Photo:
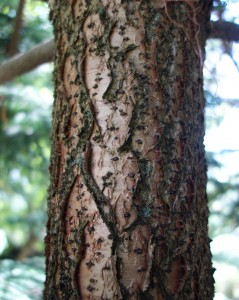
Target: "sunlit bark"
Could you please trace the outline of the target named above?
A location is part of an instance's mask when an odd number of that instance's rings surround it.
[[[206,168],[203,142],[204,130],[204,102],[202,82],[202,68],[204,57],[204,45],[210,5],[204,1],[181,1],[177,2],[153,0],[145,1],[102,0],[98,1],[76,0],[68,1],[51,1],[51,14],[55,30],[56,46],[54,79],[55,83],[55,99],[53,115],[51,169],[51,184],[49,189],[48,220],[46,242],[46,255],[47,277],[44,295],[46,299],[213,299],[213,284],[207,228]]]

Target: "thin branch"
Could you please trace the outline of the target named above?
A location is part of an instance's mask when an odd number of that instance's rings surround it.
[[[33,48],[29,51],[23,54],[15,56],[1,65],[0,66],[0,84],[4,83],[13,79],[16,77],[32,70],[38,66],[44,63],[52,61],[53,57],[54,41],[50,40],[42,43]]]
[[[210,22],[209,37],[210,38],[214,38],[228,41],[229,42],[239,42],[239,25],[235,23],[231,22],[223,21],[217,21],[213,22]]]

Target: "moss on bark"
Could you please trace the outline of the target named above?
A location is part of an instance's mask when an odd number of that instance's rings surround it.
[[[51,184],[49,190],[46,253],[47,276],[44,295],[46,299],[213,299],[213,280],[207,228],[206,166],[203,142],[204,130],[204,107],[202,69],[206,31],[210,7],[205,1],[120,1],[52,0],[51,14],[55,30],[56,45],[54,78],[55,82],[55,99],[53,115],[51,170]]]

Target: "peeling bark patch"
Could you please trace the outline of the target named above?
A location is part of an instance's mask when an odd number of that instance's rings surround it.
[[[173,298],[192,299],[192,295],[201,299],[212,299],[212,289],[201,284],[210,281],[210,253],[207,241],[207,210],[205,194],[206,178],[205,156],[203,145],[204,126],[203,121],[202,72],[197,41],[201,41],[204,48],[205,15],[203,10],[210,7],[201,0],[191,3],[185,0],[178,3],[156,0],[140,1],[103,0],[99,1],[69,0],[52,1],[52,16],[55,29],[56,46],[54,79],[55,83],[55,100],[53,116],[51,169],[51,184],[49,190],[48,211],[49,219],[46,238],[47,272],[45,299],[131,299],[168,299]],[[194,280],[186,274],[190,272]]]

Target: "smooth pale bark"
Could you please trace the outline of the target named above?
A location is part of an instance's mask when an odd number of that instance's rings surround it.
[[[204,46],[210,6],[208,1],[183,1],[175,2],[154,0],[142,1],[105,0],[97,1],[77,0],[71,1],[59,0],[50,2],[56,40],[55,67],[54,75],[55,85],[55,99],[53,115],[52,150],[50,169],[51,177],[48,205],[48,220],[46,242],[46,279],[44,299],[199,299],[208,300],[213,298],[213,283],[207,224],[208,213],[206,193],[206,166],[203,142],[204,130],[204,102],[202,80],[202,68],[204,57]]]

